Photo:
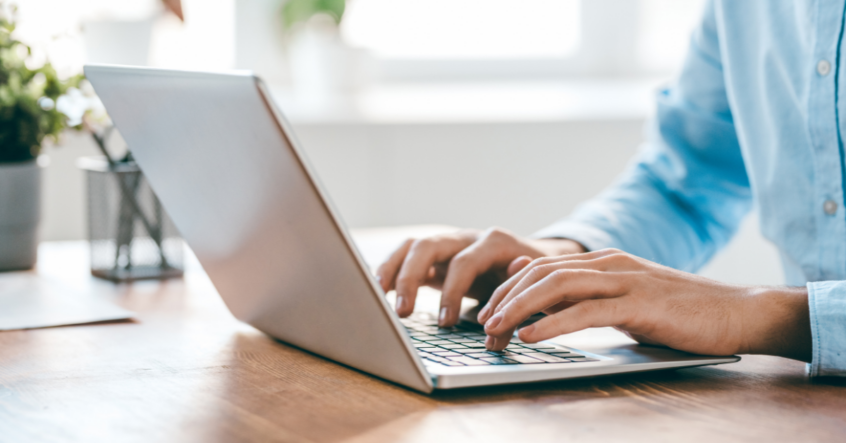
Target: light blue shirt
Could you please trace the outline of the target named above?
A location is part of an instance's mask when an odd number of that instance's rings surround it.
[[[539,232],[539,236],[572,238],[592,250],[613,247],[685,271],[696,271],[730,240],[744,215],[755,205],[760,214],[762,234],[779,248],[788,286],[808,285],[814,356],[808,370],[812,376],[832,375],[846,376],[846,212],[844,208],[844,149],[841,130],[846,127],[846,48],[843,44],[845,0],[716,0],[707,4],[702,22],[693,35],[685,64],[675,83],[657,95],[657,115],[650,127],[650,136],[627,172],[603,194],[579,207],[570,217]]]

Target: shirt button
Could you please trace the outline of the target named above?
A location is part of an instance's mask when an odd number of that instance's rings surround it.
[[[834,215],[837,211],[838,207],[837,203],[832,200],[828,200],[824,202],[823,208],[826,214],[830,215]]]
[[[818,62],[817,67],[817,71],[820,76],[825,76],[829,73],[831,69],[831,65],[829,61],[823,59]]]

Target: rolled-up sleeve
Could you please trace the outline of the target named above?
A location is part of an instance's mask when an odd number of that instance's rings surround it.
[[[808,375],[813,376],[846,376],[846,281],[808,282],[809,306],[813,346],[812,362],[808,366]]]
[[[576,240],[590,250],[614,247],[659,263],[687,271],[695,271],[707,262],[735,233],[741,220],[751,207],[751,191],[726,91],[719,42],[713,12],[713,5],[709,4],[701,24],[692,37],[689,52],[682,71],[674,84],[657,95],[657,114],[649,129],[648,139],[626,172],[604,193],[580,206],[571,216],[535,234],[539,237],[555,237]]]

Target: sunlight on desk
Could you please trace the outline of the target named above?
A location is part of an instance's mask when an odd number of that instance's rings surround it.
[[[739,364],[526,385],[495,386],[422,395],[276,341],[233,318],[200,268],[188,261],[185,280],[116,285],[91,278],[87,273],[86,247],[84,242],[43,243],[37,274],[62,279],[77,288],[106,296],[122,307],[137,312],[137,322],[116,323],[0,333],[0,441],[172,441],[185,442],[280,441],[317,442],[556,441],[593,439],[599,441],[714,441],[767,440],[790,441],[836,440],[846,432],[846,384],[838,380],[808,381],[802,363],[773,357],[745,356]],[[356,234],[367,260],[379,257],[375,250],[389,251],[409,230],[367,230]]]

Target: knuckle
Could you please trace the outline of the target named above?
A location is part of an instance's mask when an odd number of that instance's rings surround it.
[[[599,259],[609,261],[616,263],[618,263],[626,259],[626,255],[622,253],[617,252],[604,256]]]
[[[472,256],[466,252],[462,251],[455,255],[450,261],[449,268],[462,268],[467,266],[472,260]]]
[[[627,253],[621,253],[619,254],[615,254],[621,262],[629,264],[636,263],[638,263],[639,259],[637,257]]]
[[[412,286],[418,283],[417,279],[409,275],[401,275],[397,277],[396,284],[397,287],[405,287]]]
[[[573,271],[565,269],[556,269],[549,274],[549,278],[553,280],[558,282],[562,282],[568,279],[574,275]]]
[[[434,246],[434,239],[426,237],[428,238],[425,238],[414,240],[411,246],[411,249],[416,251],[427,250]]]
[[[548,274],[549,270],[547,266],[542,265],[540,266],[536,266],[530,269],[527,275],[528,278],[534,280],[539,280],[543,278]]]
[[[487,239],[494,240],[500,240],[504,238],[508,238],[512,237],[511,233],[503,228],[498,227],[494,227],[488,228],[485,232],[483,236]]]
[[[607,248],[599,250],[595,252],[600,253],[601,253],[603,257],[606,257],[615,255],[626,254],[625,252],[619,249],[615,248]]]
[[[503,291],[505,290],[503,286],[500,286],[495,289],[491,295],[489,303],[495,303],[496,300],[498,300],[503,297]]]
[[[533,259],[529,264],[530,269],[534,269],[549,264],[554,263],[556,260],[552,257],[541,257],[539,258]]]

